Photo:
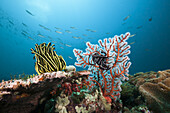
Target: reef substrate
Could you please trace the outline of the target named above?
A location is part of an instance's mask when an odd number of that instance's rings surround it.
[[[0,83],[0,112],[3,113],[77,113],[90,113],[94,112],[99,113],[103,112],[112,113],[117,113],[121,112],[126,113],[152,113],[150,112],[157,113],[170,113],[170,70],[166,70],[162,71],[154,72],[153,71],[144,73],[142,72],[129,76],[129,80],[124,82],[121,86],[122,87],[121,96],[120,100],[115,101],[110,99],[103,96],[101,92],[95,89],[91,92],[87,92],[87,87],[82,86],[83,88],[79,90],[74,82],[82,84],[83,80],[87,79],[90,73],[89,71],[77,71],[73,70],[59,71],[50,73],[46,73],[27,79],[26,81],[22,80],[14,80],[4,81]]]
[[[52,98],[52,91],[57,88],[58,88],[58,85],[63,84],[66,82],[68,83],[78,79],[79,78],[86,78],[88,75],[88,71],[81,71],[85,73],[81,74],[81,72],[69,72],[57,71],[58,72],[46,73],[30,78],[25,81],[20,79],[18,80],[14,80],[4,81],[0,83],[0,112],[3,113],[31,113],[44,112],[42,107],[43,107],[45,102],[51,98]],[[73,74],[74,73],[74,76],[70,76]]]

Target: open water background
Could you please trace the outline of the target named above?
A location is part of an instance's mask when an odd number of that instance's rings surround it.
[[[55,47],[58,54],[63,56],[68,65],[73,65],[76,60],[72,51],[75,48],[77,48],[85,50],[86,46],[84,41],[89,41],[94,44],[97,44],[97,40],[111,37],[129,32],[136,35],[128,39],[128,42],[132,44],[130,57],[132,63],[129,74],[133,74],[137,72],[156,71],[170,68],[170,4],[170,0],[47,0],[0,0],[0,71],[0,80],[5,79],[5,80],[10,79],[10,75],[16,75],[24,73],[27,74],[35,74],[33,55],[31,53],[30,48],[34,48],[35,43],[51,42],[55,44]],[[40,27],[39,24],[44,26],[50,30]],[[94,32],[87,31],[88,28],[94,31]],[[56,31],[62,32],[62,34],[54,32]],[[80,37],[80,39],[76,39],[72,37]],[[68,47],[62,44],[72,45]],[[71,33],[64,31],[68,29]],[[77,70],[84,70],[81,68],[77,68]],[[71,60],[68,56],[73,58]],[[32,15],[27,12],[28,10]],[[72,28],[69,27],[76,27]]]

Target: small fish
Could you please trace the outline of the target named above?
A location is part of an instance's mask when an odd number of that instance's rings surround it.
[[[26,10],[25,11],[32,16],[36,16],[34,15],[30,12],[31,11]]]
[[[112,34],[109,32],[105,33],[108,34]]]
[[[96,32],[96,30],[89,29],[85,29],[87,30],[85,31]]]
[[[48,36],[49,39],[52,39],[52,37]]]
[[[131,45],[135,43],[136,42],[133,42],[129,43],[129,45]]]
[[[12,21],[8,20],[10,24],[14,25],[14,23]]]
[[[60,40],[62,39],[58,38],[56,39]]]
[[[61,49],[65,49],[64,48],[60,46]]]
[[[43,35],[39,34],[37,35],[40,37],[45,38]]]
[[[123,21],[127,20],[130,16],[129,14],[128,16],[123,19]]]
[[[91,32],[96,32],[96,30],[91,30]]]
[[[50,29],[40,24],[38,25],[46,30],[51,31]]]
[[[80,39],[82,39],[84,38],[78,37],[76,38]]]
[[[24,23],[21,24],[26,27],[28,26]]]
[[[45,30],[50,31],[51,31],[49,28],[45,27],[44,28]]]
[[[60,42],[60,44],[64,45],[64,43]]]
[[[83,36],[88,36],[85,34],[83,34]]]
[[[28,36],[26,34],[22,32],[21,34],[24,36]]]
[[[133,37],[137,34],[132,34],[134,35],[130,35],[129,38],[132,37]]]
[[[70,47],[71,47],[71,45],[65,44],[65,46]]]
[[[68,56],[68,58],[73,59],[71,56]]]
[[[78,37],[72,36],[72,38],[79,39]]]
[[[139,29],[143,27],[144,26],[138,26],[137,29]]]
[[[77,29],[78,28],[72,27],[69,28],[73,29]]]
[[[86,31],[91,31],[91,29],[86,29]]]
[[[58,31],[54,31],[57,33],[62,34],[62,32]]]
[[[29,39],[34,40],[33,38],[29,37],[28,36]]]
[[[72,36],[72,38],[78,39],[82,39],[84,38]]]
[[[150,20],[148,21],[152,21],[152,17],[148,19]]]
[[[57,43],[56,41],[52,41],[50,42]]]
[[[73,33],[69,30],[65,30],[65,32],[69,33]]]
[[[55,27],[55,29],[61,30],[61,28],[59,28]]]
[[[40,24],[38,25],[43,28],[44,28],[44,26]]]
[[[22,31],[23,33],[27,34],[29,33],[23,30]]]

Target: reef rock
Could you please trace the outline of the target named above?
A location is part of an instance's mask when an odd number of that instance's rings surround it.
[[[4,81],[0,83],[0,113],[33,113],[44,112],[44,104],[51,98],[52,94],[51,92],[57,88],[58,88],[59,85],[67,83],[73,83],[71,82],[80,78],[85,78],[89,75],[85,74],[81,75],[77,72],[73,73],[75,74],[71,76],[67,76],[68,73],[67,73],[60,71],[56,71],[58,72],[46,73],[30,78],[25,81],[20,79],[18,80],[16,80]]]

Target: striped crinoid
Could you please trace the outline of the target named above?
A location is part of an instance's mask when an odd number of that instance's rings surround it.
[[[91,81],[91,85],[89,86],[89,90],[90,89],[97,85],[98,86],[99,86],[102,92],[105,97],[110,96],[115,100],[120,97],[120,93],[121,89],[120,87],[122,79],[123,80],[128,79],[128,70],[131,64],[129,57],[126,55],[130,54],[130,45],[125,41],[129,38],[130,34],[131,33],[126,33],[125,35],[115,36],[112,38],[108,38],[110,39],[105,38],[103,42],[100,40],[98,41],[99,45],[95,45],[88,42],[85,44],[87,45],[86,52],[84,52],[78,49],[75,49],[73,50],[74,54],[77,58],[77,61],[79,61],[74,64],[77,66],[82,66],[84,69],[87,65],[88,66],[88,70],[90,70],[92,76],[89,76],[89,80]]]
[[[35,54],[34,59],[36,58],[35,67],[36,72],[39,74],[46,73],[44,72],[49,72],[60,71],[66,68],[66,63],[63,58],[62,56],[58,56],[56,53],[56,51],[54,51],[55,47],[54,49],[54,45],[55,44],[51,45],[50,41],[48,44],[44,43],[40,44],[41,45],[35,44],[35,50],[32,48],[31,47],[32,54]]]

